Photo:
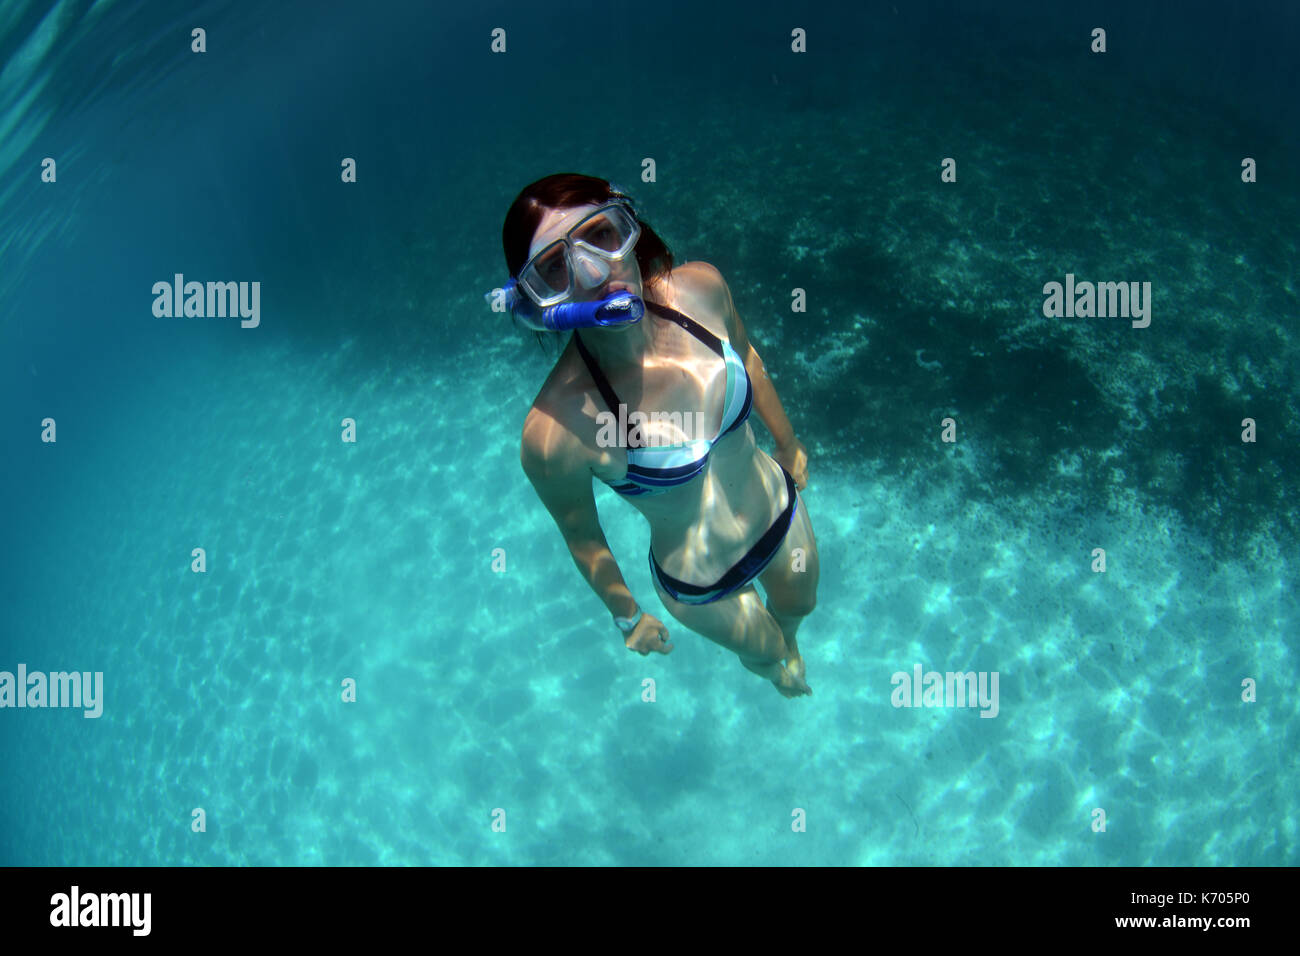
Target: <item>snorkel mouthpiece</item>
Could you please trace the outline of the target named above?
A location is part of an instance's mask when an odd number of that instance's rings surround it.
[[[539,309],[533,301],[519,291],[515,279],[510,279],[502,289],[487,293],[484,298],[491,304],[494,294],[504,291],[506,304],[514,317],[529,328],[539,331],[564,331],[582,328],[616,326],[636,323],[643,317],[645,309],[641,298],[627,291],[617,291],[600,300],[584,302],[567,302]]]
[[[574,303],[563,303],[547,308],[542,312],[541,321],[545,328],[560,331],[582,328],[616,326],[638,322],[644,315],[644,305],[643,300],[629,292],[619,291],[597,301]]]

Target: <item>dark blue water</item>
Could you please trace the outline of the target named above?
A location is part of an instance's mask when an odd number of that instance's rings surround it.
[[[630,5],[209,4],[181,14],[167,3],[13,3],[0,7],[0,373],[3,436],[0,670],[102,672],[102,715],[69,708],[0,708],[0,864],[1296,864],[1298,431],[1299,14],[1295,5],[970,3]],[[815,697],[786,701],[717,646],[677,625],[673,656],[630,656],[519,466],[519,427],[555,358],[483,305],[482,294],[505,280],[501,219],[522,186],[563,170],[617,181],[682,260],[705,259],[721,270],[811,463],[804,500],[822,555],[819,603],[798,634]],[[999,673],[999,710],[892,707],[891,674],[924,670]],[[154,283],[187,280],[260,283],[259,321],[154,316]],[[1149,326],[1120,317],[1043,316],[1044,284],[1077,280],[1152,283]],[[599,485],[601,524],[633,595],[666,621],[645,567],[646,523]],[[1096,26],[1107,29],[1107,53],[1088,51]],[[489,51],[493,27],[508,31],[505,54]],[[807,30],[807,53],[791,52],[791,29]],[[206,30],[207,53],[190,52],[192,28]],[[357,183],[339,181],[343,159],[356,159]]]

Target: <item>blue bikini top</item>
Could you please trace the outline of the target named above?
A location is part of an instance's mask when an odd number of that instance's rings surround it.
[[[628,460],[626,476],[620,481],[603,480],[617,493],[628,496],[657,495],[690,481],[705,470],[713,445],[748,419],[752,404],[752,385],[743,361],[730,344],[683,314],[665,306],[654,304],[654,309],[689,332],[722,358],[726,364],[726,391],[723,417],[718,434],[712,439],[701,438],[671,445],[632,446],[625,421],[623,438]],[[617,416],[620,403],[608,381],[583,343],[579,333],[575,332],[576,347],[608,407]]]

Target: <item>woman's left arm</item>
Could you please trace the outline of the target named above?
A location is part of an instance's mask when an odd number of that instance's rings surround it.
[[[714,306],[724,318],[729,341],[736,353],[742,357],[751,380],[753,391],[753,406],[776,441],[776,449],[773,457],[790,473],[800,491],[807,486],[807,453],[802,443],[798,440],[773,384],[769,378],[763,361],[749,341],[743,324],[737,312],[728,285],[719,271],[707,262],[692,263],[701,267],[709,276]]]

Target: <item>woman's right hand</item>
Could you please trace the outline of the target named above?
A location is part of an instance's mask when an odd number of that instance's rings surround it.
[[[652,652],[665,654],[670,653],[674,645],[667,643],[670,634],[662,622],[647,612],[644,612],[633,631],[626,638],[625,645],[629,650],[633,650],[645,656]]]

